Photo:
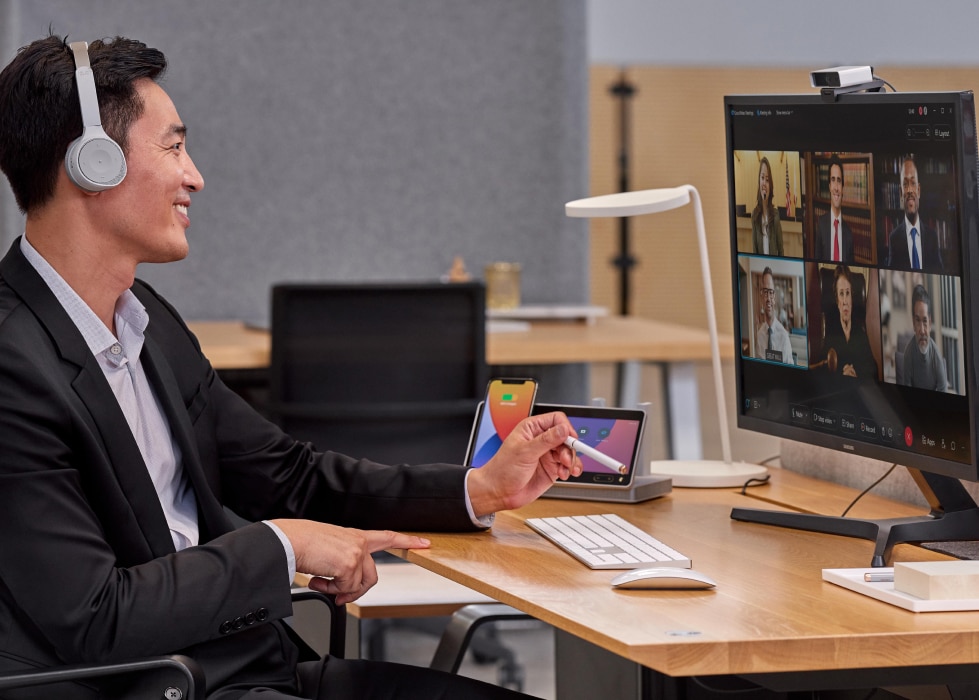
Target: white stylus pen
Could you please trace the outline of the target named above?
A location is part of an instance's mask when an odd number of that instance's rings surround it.
[[[621,474],[625,474],[628,470],[621,462],[585,444],[570,435],[563,443],[572,449],[585,455],[593,459],[604,466],[615,470]]]

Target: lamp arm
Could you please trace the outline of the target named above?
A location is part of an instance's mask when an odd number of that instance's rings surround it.
[[[723,461],[727,464],[732,464],[732,457],[720,355],[714,300],[710,270],[707,241],[700,196],[696,188],[691,185],[683,185],[682,188],[687,190],[693,203],[698,237],[704,289],[710,338],[714,379]]]

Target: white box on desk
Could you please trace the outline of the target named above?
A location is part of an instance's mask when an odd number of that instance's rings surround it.
[[[979,597],[979,561],[965,560],[952,561],[904,562],[895,562],[894,567],[894,589],[926,600],[947,600]]]

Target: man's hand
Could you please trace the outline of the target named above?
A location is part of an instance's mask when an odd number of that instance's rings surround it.
[[[475,515],[479,517],[502,510],[518,508],[536,499],[558,479],[566,480],[570,475],[581,475],[582,467],[580,460],[572,449],[563,444],[567,437],[577,435],[564,413],[554,412],[524,419],[513,429],[496,454],[483,467],[473,470],[468,479],[469,494]]]
[[[390,531],[359,530],[306,520],[278,519],[270,521],[280,528],[292,544],[295,554],[297,571],[313,575],[309,588],[328,594],[335,594],[337,603],[342,605],[356,600],[377,582],[378,576],[371,554],[388,548],[411,549],[429,547],[430,542],[426,539]]]

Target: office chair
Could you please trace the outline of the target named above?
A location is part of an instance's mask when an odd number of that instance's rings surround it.
[[[272,288],[269,416],[292,436],[330,450],[383,463],[462,463],[478,400],[484,390],[488,372],[485,362],[485,292],[482,284],[399,283],[395,284],[280,284]]]
[[[72,683],[93,683],[104,689],[110,684],[112,697],[124,700],[204,700],[206,689],[204,676],[197,662],[186,656],[174,654],[109,663],[76,664],[25,671],[0,671],[0,692],[46,685],[44,697],[60,697],[57,684]],[[333,597],[305,588],[298,588],[293,591],[294,611],[310,600],[329,613],[326,647],[320,652],[298,635],[294,636],[304,659],[310,659],[324,652],[343,659],[346,633],[346,606],[337,606]]]
[[[269,416],[291,436],[322,448],[387,464],[462,463],[478,402],[482,397],[489,373],[485,361],[485,289],[482,283],[401,283],[292,283],[275,285],[272,290]],[[445,655],[461,658],[467,645],[482,662],[502,661],[501,675],[506,684],[518,684],[522,674],[511,651],[499,643],[495,628],[488,624],[475,639],[460,635]],[[418,631],[440,635],[446,620],[401,619],[369,622],[374,628],[365,634],[369,658],[384,659],[384,632],[396,626],[409,626]],[[386,576],[396,575],[396,567],[387,567]],[[379,561],[401,561],[381,556]]]

